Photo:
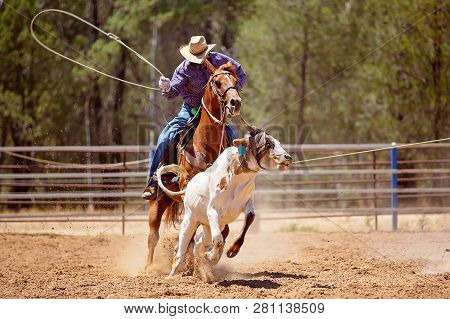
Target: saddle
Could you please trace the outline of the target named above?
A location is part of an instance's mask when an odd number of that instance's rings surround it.
[[[182,164],[183,159],[187,161],[190,165],[203,171],[207,169],[207,164],[203,160],[199,159],[189,152],[186,148],[192,149],[192,145],[193,141],[192,139],[195,131],[198,125],[201,117],[197,115],[193,117],[188,121],[186,129],[180,134],[179,141],[176,148],[177,152],[178,164]]]
[[[195,170],[197,174],[197,172],[206,170],[212,163],[208,163],[203,159],[197,157],[188,150],[193,150],[193,136],[198,125],[200,121],[200,116],[202,108],[200,108],[196,115],[189,120],[186,128],[180,135],[177,145],[176,149],[178,162],[177,164],[182,165],[183,161],[187,161]],[[232,141],[227,134],[227,146],[232,145]]]
[[[186,148],[192,149],[192,139],[195,131],[199,123],[200,119],[199,113],[195,116],[190,118],[187,123],[186,127],[183,131],[178,134],[174,140],[169,146],[167,150],[162,157],[159,166],[173,164],[181,164],[185,160],[192,166],[199,169],[201,172],[207,168],[207,164],[203,161],[197,158],[186,150]]]
[[[197,157],[189,150],[193,150],[193,137],[196,129],[200,121],[201,109],[200,107],[196,115],[188,120],[186,127],[182,132],[180,132],[161,159],[159,166],[173,164],[182,165],[187,162],[193,169],[189,172],[189,178],[191,178],[197,173],[205,170],[212,164],[207,162],[202,158]],[[232,145],[231,137],[227,135],[226,147]],[[177,178],[175,177],[171,182],[175,182]]]

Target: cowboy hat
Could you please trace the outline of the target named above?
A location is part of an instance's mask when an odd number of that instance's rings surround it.
[[[204,59],[208,54],[215,46],[217,44],[210,44],[208,45],[204,36],[192,36],[190,40],[189,44],[183,45],[179,48],[179,50],[183,57],[192,63],[201,64]]]

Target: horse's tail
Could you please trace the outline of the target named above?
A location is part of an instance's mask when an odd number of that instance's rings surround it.
[[[174,201],[173,200],[169,207],[167,207],[164,215],[164,219],[165,223],[171,225],[175,226],[180,223],[180,219],[183,206],[184,205],[180,202]]]

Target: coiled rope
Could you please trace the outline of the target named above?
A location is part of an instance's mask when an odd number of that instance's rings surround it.
[[[133,49],[127,45],[115,34],[106,32],[98,27],[74,14],[63,10],[55,9],[47,9],[40,12],[34,16],[30,24],[30,31],[32,36],[37,43],[47,50],[58,56],[78,65],[105,76],[115,80],[139,87],[151,90],[160,90],[160,89],[125,80],[114,76],[96,69],[66,56],[52,49],[39,40],[36,35],[34,31],[34,27],[36,19],[41,15],[45,13],[53,12],[60,13],[67,15],[76,19],[84,23],[100,32],[109,38],[115,41],[126,48],[128,50],[132,52],[139,58],[153,68],[162,76],[164,76],[162,72],[155,66],[140,54]]]

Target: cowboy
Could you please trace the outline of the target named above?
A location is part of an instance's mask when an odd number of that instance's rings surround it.
[[[149,178],[147,186],[142,194],[142,198],[148,200],[153,200],[157,199],[157,180],[155,174],[161,160],[164,155],[180,133],[184,131],[190,118],[197,114],[206,85],[210,77],[210,74],[203,60],[207,59],[216,68],[230,61],[234,66],[238,80],[236,87],[240,90],[246,83],[246,75],[241,65],[231,58],[223,54],[212,51],[216,44],[207,44],[204,36],[193,36],[188,44],[181,46],[179,50],[181,54],[185,59],[175,70],[171,80],[163,76],[159,79],[159,86],[164,97],[172,99],[180,95],[184,100],[179,114],[165,126],[158,139],[157,147],[149,168]],[[228,137],[232,140],[236,137],[231,126],[227,125],[226,129]]]

